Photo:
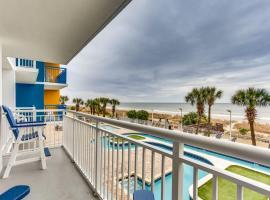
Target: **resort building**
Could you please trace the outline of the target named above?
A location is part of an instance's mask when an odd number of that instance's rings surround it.
[[[8,58],[9,64],[10,64],[9,69],[3,69],[3,79],[5,84],[10,86],[7,88],[3,87],[3,104],[15,108],[15,107],[20,108],[49,109],[57,109],[62,107],[59,102],[60,96],[60,90],[65,87],[67,87],[67,69],[57,64],[45,62],[26,59],[16,58]]]
[[[12,195],[18,194],[22,190],[29,200],[55,199],[74,200],[97,199],[111,200],[115,199],[128,200],[133,198],[134,191],[150,191],[154,196],[155,200],[224,199],[228,196],[232,199],[270,199],[270,193],[270,151],[266,149],[182,132],[175,130],[171,130],[68,110],[59,106],[59,97],[61,89],[67,87],[67,69],[63,66],[68,64],[89,42],[129,4],[131,0],[78,0],[74,1],[58,0],[37,0],[19,1],[1,0],[0,5],[0,155],[0,195],[0,199],[5,199],[2,193],[17,185],[27,185],[12,190]]]

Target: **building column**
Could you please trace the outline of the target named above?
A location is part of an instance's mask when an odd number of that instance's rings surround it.
[[[2,94],[2,104],[7,106],[11,108],[11,109],[15,109],[15,94],[16,88],[15,73],[15,69],[11,68],[3,68],[2,73],[2,82],[3,80],[2,87],[3,85]]]

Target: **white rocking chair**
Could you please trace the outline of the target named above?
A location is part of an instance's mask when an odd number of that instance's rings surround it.
[[[13,133],[15,140],[7,166],[4,173],[3,178],[7,178],[8,177],[13,166],[19,165],[31,162],[39,161],[40,159],[41,163],[42,169],[46,169],[46,156],[50,156],[50,152],[49,152],[48,148],[45,148],[44,142],[46,138],[43,133],[46,125],[45,123],[37,122],[27,122],[17,123],[15,119],[11,110],[7,106],[2,106],[5,113],[11,129]],[[30,157],[30,159],[28,155],[32,155],[37,153],[38,155]],[[27,157],[17,160],[17,158],[22,156]],[[26,150],[23,148],[26,144],[28,147]]]

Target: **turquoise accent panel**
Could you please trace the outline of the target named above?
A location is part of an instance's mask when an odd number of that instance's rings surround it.
[[[44,109],[44,85],[42,84],[21,84],[17,83],[16,86],[16,107],[30,107],[34,106],[38,109]]]

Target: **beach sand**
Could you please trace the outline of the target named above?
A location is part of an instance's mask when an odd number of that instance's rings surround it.
[[[257,146],[268,148],[270,139],[270,123],[266,123],[266,122],[261,120],[257,120],[255,127],[257,142]],[[239,119],[235,120],[235,118],[232,122],[232,137],[237,137],[237,138],[236,142],[251,145],[250,133],[245,134],[247,135],[242,135],[239,133],[239,129],[242,128],[249,129],[249,125],[247,121],[243,116],[243,119]],[[153,113],[153,119],[157,122],[160,118],[164,119],[168,119],[169,121],[172,125],[173,129],[179,129],[179,122],[181,118],[180,114],[162,112],[156,113],[157,112]],[[225,119],[224,117],[214,116],[212,118],[212,122],[213,124],[218,123],[223,124],[224,130],[225,130],[224,134],[222,138],[225,139],[229,139],[230,123],[229,119]],[[121,110],[117,109],[117,115],[121,117],[125,117],[128,110],[123,109]],[[150,121],[152,117],[152,113],[150,113],[149,119]],[[111,112],[110,108],[107,112]]]

